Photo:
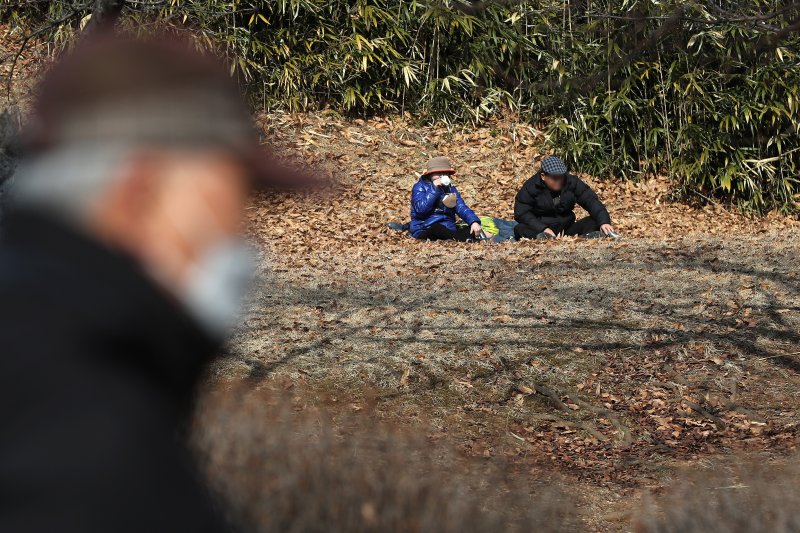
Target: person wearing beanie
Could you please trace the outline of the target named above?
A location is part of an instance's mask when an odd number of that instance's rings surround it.
[[[543,160],[540,170],[524,184],[515,197],[514,217],[518,224],[513,232],[518,240],[523,238],[542,240],[555,238],[559,234],[590,237],[611,236],[615,234],[609,213],[594,191],[578,177],[568,173],[567,167],[561,159],[555,156],[549,156]],[[590,216],[577,220],[574,210],[576,204],[584,208]]]
[[[455,240],[465,242],[480,238],[482,230],[479,217],[467,206],[458,190],[452,183],[452,178],[455,174],[452,164],[447,157],[435,157],[428,161],[425,171],[413,188],[411,198],[411,218],[410,231],[413,237],[420,239],[437,240]],[[456,214],[469,226],[459,229],[456,224]]]

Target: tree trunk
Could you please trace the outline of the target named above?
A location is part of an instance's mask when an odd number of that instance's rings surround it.
[[[98,29],[109,29],[114,27],[121,14],[123,8],[125,4],[125,0],[95,0],[90,22],[89,23],[89,31],[94,31]]]

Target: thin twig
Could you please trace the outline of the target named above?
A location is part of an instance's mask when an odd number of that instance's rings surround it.
[[[682,398],[681,401],[694,411],[699,414],[711,421],[715,426],[718,430],[722,430],[726,428],[725,422],[720,418],[712,414],[704,408],[698,404],[686,399],[687,398]]]
[[[29,42],[34,38],[47,32],[56,27],[66,23],[86,10],[88,8],[84,6],[73,10],[67,15],[59,19],[50,22],[46,25],[32,32],[23,38],[19,48],[14,56],[9,72],[6,87],[6,94],[7,102],[11,103],[11,94],[13,82],[13,76],[20,57],[23,53]]]

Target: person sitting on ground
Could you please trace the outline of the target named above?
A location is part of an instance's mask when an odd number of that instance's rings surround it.
[[[567,168],[563,161],[555,156],[549,156],[543,160],[540,171],[525,182],[515,197],[514,217],[518,224],[515,228],[514,232],[517,239],[525,238],[543,240],[555,238],[559,234],[574,236],[596,237],[614,235],[614,230],[609,213],[594,191],[578,177],[568,173]],[[576,221],[574,210],[577,203],[591,215]]]
[[[445,157],[434,157],[427,163],[426,170],[413,187],[411,199],[411,218],[410,231],[413,237],[420,239],[439,240],[455,240],[465,242],[481,237],[482,233],[480,219],[466,204],[455,186],[450,183],[455,172],[449,159]],[[456,224],[456,214],[466,223],[467,227],[459,228]]]

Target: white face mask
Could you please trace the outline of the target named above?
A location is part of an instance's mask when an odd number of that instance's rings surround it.
[[[242,313],[246,296],[256,277],[257,260],[255,250],[243,238],[236,236],[229,236],[220,231],[219,239],[216,243],[205,249],[190,267],[185,281],[181,287],[169,286],[184,306],[187,312],[209,333],[221,341],[230,335]],[[173,218],[173,224],[190,241],[196,233],[188,229],[182,221]],[[213,220],[215,212],[207,205],[208,220]],[[214,231],[209,228],[204,231]]]
[[[220,339],[228,337],[236,325],[242,312],[245,299],[255,277],[256,264],[255,251],[241,238],[230,238],[209,248],[192,267],[182,293],[178,295],[188,310],[208,332]]]
[[[452,182],[451,178],[447,175],[444,175],[439,178],[440,180],[441,185],[448,186],[450,186]]]

